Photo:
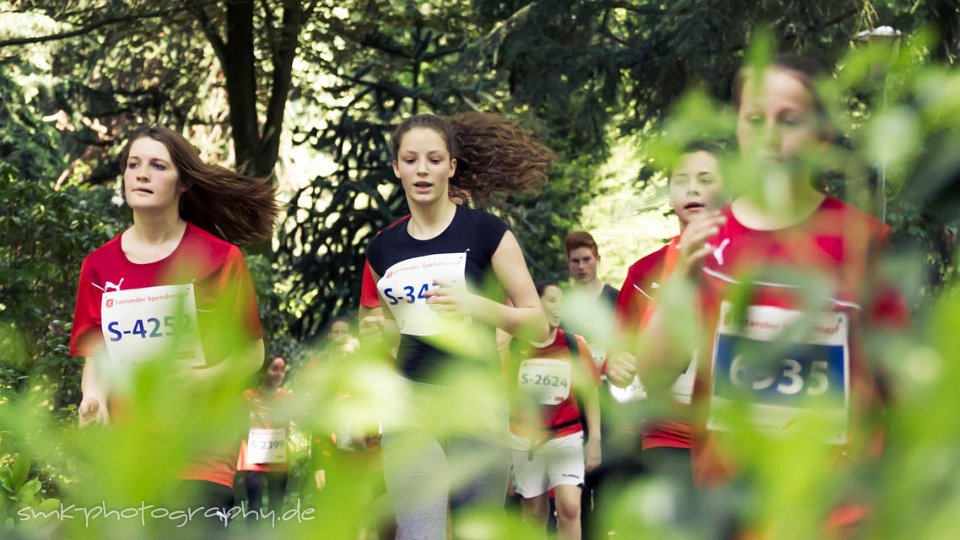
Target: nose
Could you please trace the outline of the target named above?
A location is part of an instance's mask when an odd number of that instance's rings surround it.
[[[770,150],[779,150],[781,138],[780,131],[775,119],[771,118],[765,123],[764,140],[766,144],[766,148]]]
[[[427,169],[427,160],[423,159],[418,161],[417,174],[422,175],[423,175],[427,174],[428,170]]]

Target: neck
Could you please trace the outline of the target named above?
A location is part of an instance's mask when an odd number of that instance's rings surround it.
[[[443,200],[427,205],[409,204],[411,214],[411,218],[408,228],[410,235],[418,239],[427,239],[435,237],[444,231],[453,220],[456,212],[457,206],[444,196]]]
[[[134,224],[131,229],[139,240],[151,244],[159,244],[182,237],[187,223],[180,217],[176,207],[168,210],[155,212],[141,211],[134,211],[133,218]]]
[[[816,190],[808,180],[790,180],[783,192],[764,198],[775,202],[761,205],[755,200],[745,196],[738,198],[731,203],[731,211],[740,223],[749,228],[757,230],[776,230],[788,228],[800,224],[812,215],[825,199],[825,195]]]
[[[598,279],[594,279],[593,281],[586,283],[574,282],[574,287],[586,292],[594,296],[599,296],[601,293],[604,286],[604,283]]]

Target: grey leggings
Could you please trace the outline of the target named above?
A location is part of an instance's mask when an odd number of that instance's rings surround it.
[[[383,434],[382,450],[386,487],[396,514],[398,540],[444,540],[447,535],[447,515],[448,503],[455,522],[458,511],[479,508],[503,508],[507,484],[510,452],[501,442],[479,437],[453,436],[442,442],[427,429],[409,428],[399,432]]]

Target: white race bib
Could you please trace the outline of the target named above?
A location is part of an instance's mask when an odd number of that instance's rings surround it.
[[[435,282],[441,280],[462,285],[465,281],[466,253],[460,252],[425,256],[404,260],[388,268],[376,285],[397,323],[401,334],[420,336],[436,335],[440,328],[440,317],[426,302],[425,292],[436,287]]]
[[[286,463],[287,459],[286,446],[286,428],[250,428],[247,440],[246,460],[248,464],[259,464]]]
[[[822,428],[824,443],[843,444],[847,439],[847,411],[849,395],[849,331],[847,314],[839,312],[808,313],[767,306],[750,306],[741,325],[734,320],[732,303],[722,303],[714,350],[712,394],[707,427],[714,430],[731,431],[730,415],[738,401],[749,400],[751,420],[762,432],[775,433],[788,431],[802,417],[813,415]]]
[[[107,292],[102,295],[101,312],[101,326],[110,360],[125,364],[144,361],[166,354],[173,353],[178,361],[189,367],[206,365],[197,323],[197,314],[193,284],[162,286]]]
[[[537,358],[521,361],[518,377],[519,387],[534,398],[536,402],[545,405],[556,405],[561,403],[569,397],[571,384],[571,366],[569,361],[556,359],[544,359]]]

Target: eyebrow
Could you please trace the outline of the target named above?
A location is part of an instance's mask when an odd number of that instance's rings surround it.
[[[145,160],[151,162],[159,162],[167,164],[170,164],[171,162],[163,158],[159,158],[155,157],[145,158],[135,155],[129,155],[127,159],[130,160],[134,159],[142,161]]]

